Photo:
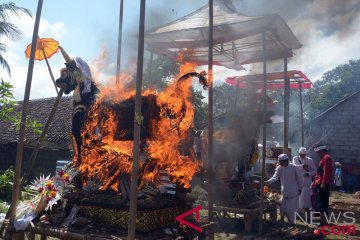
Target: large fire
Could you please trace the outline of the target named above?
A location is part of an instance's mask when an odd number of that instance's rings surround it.
[[[142,101],[151,100],[151,104],[145,110],[142,106],[142,115],[148,116],[148,123],[144,122],[141,130],[147,133],[142,133],[140,171],[140,187],[146,182],[156,183],[159,171],[166,171],[171,181],[186,188],[190,186],[190,181],[196,172],[200,171],[201,163],[195,160],[193,153],[184,154],[181,148],[182,144],[187,137],[189,128],[193,125],[194,109],[191,99],[191,91],[192,81],[185,81],[177,82],[178,77],[195,70],[195,65],[187,62],[180,66],[179,75],[174,78],[165,90],[159,93],[153,90],[146,90],[142,95]],[[130,118],[132,126],[134,116],[126,115],[126,111],[116,111],[133,102],[136,90],[126,88],[120,84],[115,84],[115,77],[111,84],[102,87],[100,96],[94,106],[89,110],[88,117],[83,134],[82,159],[77,164],[82,175],[85,179],[96,179],[100,184],[99,190],[110,190],[119,191],[122,176],[131,173],[132,167],[132,135],[125,131],[129,127],[125,119]],[[121,75],[121,83],[130,79],[131,75]]]

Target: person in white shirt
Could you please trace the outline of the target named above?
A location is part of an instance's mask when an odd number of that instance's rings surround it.
[[[293,224],[295,223],[295,214],[298,210],[299,206],[299,195],[301,194],[301,190],[303,186],[303,182],[301,174],[299,168],[291,163],[289,163],[289,157],[285,154],[280,154],[278,157],[279,162],[279,166],[275,169],[275,173],[269,180],[265,181],[265,185],[273,184],[275,182],[280,178],[281,184],[281,199],[280,212],[282,217],[285,215],[290,223]]]
[[[310,212],[310,208],[312,207],[311,200],[311,190],[312,178],[315,176],[316,172],[316,167],[314,161],[310,158],[305,155],[307,151],[305,147],[301,147],[299,150],[299,154],[298,156],[294,156],[293,159],[292,163],[300,168],[302,174],[303,180],[303,185],[302,192],[299,198],[299,208],[304,209],[307,213],[309,218]]]

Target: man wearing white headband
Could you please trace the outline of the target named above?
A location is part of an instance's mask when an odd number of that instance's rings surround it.
[[[314,182],[316,192],[317,190],[318,202],[319,210],[321,214],[321,225],[325,225],[326,221],[325,214],[328,214],[329,199],[330,195],[330,190],[332,175],[332,160],[331,156],[327,152],[327,147],[323,145],[314,148],[314,151],[318,154],[321,159],[319,163],[319,167],[318,167],[316,176]]]
[[[295,214],[298,210],[299,206],[299,195],[301,194],[301,190],[303,186],[303,182],[299,167],[298,167],[291,163],[289,163],[289,157],[285,154],[278,155],[279,165],[276,169],[274,174],[269,180],[265,181],[265,185],[271,184],[275,182],[280,178],[281,184],[281,200],[280,211],[282,216],[286,215],[290,223],[293,224],[295,223]]]
[[[305,147],[301,147],[299,150],[299,155],[293,157],[293,164],[294,164],[300,168],[302,174],[303,180],[303,185],[302,192],[299,198],[299,208],[304,209],[307,213],[309,218],[310,214],[310,208],[312,207],[311,200],[311,189],[312,177],[314,177],[316,173],[316,169],[314,161],[310,158],[305,155],[307,151]]]

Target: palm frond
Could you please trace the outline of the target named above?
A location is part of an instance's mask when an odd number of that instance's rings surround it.
[[[9,76],[11,76],[11,72],[10,67],[7,62],[0,53],[0,66],[1,66],[8,72]]]
[[[2,52],[6,52],[6,47],[8,46],[4,45],[6,44],[0,43],[0,54]]]
[[[17,15],[15,16],[20,17],[21,14],[25,14],[31,17],[33,17],[32,16],[31,12],[28,9],[21,7],[18,6],[14,3],[11,2],[9,3],[0,4],[0,19],[5,21],[9,20],[9,18],[10,14]]]
[[[10,3],[6,3],[0,4],[0,37],[4,36],[10,38],[8,39],[16,40],[20,38],[21,34],[21,33],[18,29],[14,24],[9,21],[11,21],[10,16],[13,15],[19,17],[23,14],[25,14],[31,17],[32,17],[30,11],[25,8],[20,7],[15,4],[16,3],[8,2]],[[11,77],[11,74],[10,67],[5,59],[2,54],[2,53],[6,52],[6,47],[8,47],[4,44],[0,43],[0,66],[6,70]]]
[[[2,35],[14,40],[18,40],[21,36],[21,33],[15,25],[9,22],[4,21],[0,21],[0,35]]]

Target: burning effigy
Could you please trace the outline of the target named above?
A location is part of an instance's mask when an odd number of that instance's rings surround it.
[[[142,159],[140,167],[141,173],[140,187],[146,182],[156,183],[159,179],[161,170],[169,175],[170,182],[189,188],[191,178],[199,169],[201,163],[195,161],[191,153],[186,155],[180,153],[181,142],[186,139],[188,131],[193,124],[194,108],[190,100],[191,94],[190,89],[192,82],[187,80],[192,75],[187,75],[174,80],[164,92],[157,93],[152,90],[145,91],[142,97],[141,152]],[[135,99],[135,91],[123,89],[119,86],[115,87],[111,86],[102,88],[99,98],[93,106],[89,109],[87,121],[82,132],[83,141],[81,161],[76,162],[82,175],[89,179],[95,179],[99,181],[99,190],[111,189],[116,192],[120,191],[121,181],[121,176],[131,173],[132,158],[133,132]],[[191,71],[201,79],[204,79],[204,73],[194,73],[190,64],[183,67],[185,72]]]
[[[190,190],[190,180],[202,168],[202,163],[197,160],[192,150],[183,144],[188,138],[188,131],[193,126],[194,112],[194,107],[191,101],[192,78],[196,77],[206,90],[207,85],[206,72],[196,72],[194,64],[184,62],[180,67],[179,73],[163,91],[147,90],[143,92],[141,99],[141,116],[135,115],[135,89],[116,84],[115,78],[106,85],[98,86],[92,77],[90,69],[86,62],[79,58],[70,58],[62,48],[60,48],[66,61],[66,67],[62,69],[60,78],[56,80],[57,86],[64,89],[65,94],[73,93],[73,107],[72,131],[76,144],[76,154],[71,165],[64,172],[69,175],[70,184],[62,192],[69,206],[76,206],[83,216],[99,220],[108,224],[126,228],[127,224],[130,193],[130,178],[133,161],[133,153],[134,121],[141,125],[140,140],[140,154],[138,188],[138,221],[137,229],[146,231],[173,223],[176,215],[180,212],[179,206],[186,206],[185,196]]]

